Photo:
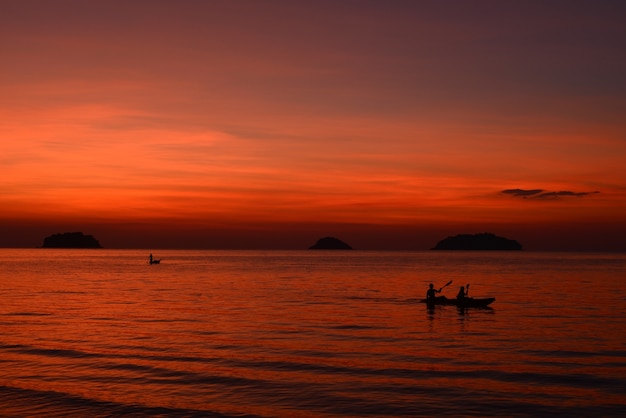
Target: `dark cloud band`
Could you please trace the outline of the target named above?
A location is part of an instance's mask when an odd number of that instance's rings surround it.
[[[527,190],[523,189],[507,189],[500,192],[503,194],[519,198],[530,199],[557,199],[563,197],[582,197],[590,195],[599,193],[598,191],[588,192],[560,191],[548,191],[541,189],[531,189]]]

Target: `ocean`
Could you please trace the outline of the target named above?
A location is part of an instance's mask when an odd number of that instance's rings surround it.
[[[598,253],[503,252],[247,251],[153,251],[162,264],[148,265],[148,250],[90,250],[0,249],[0,417],[275,417],[584,416],[626,416],[626,254]],[[421,301],[431,281],[437,288],[453,280],[441,293],[454,298],[460,286],[470,283],[469,296],[497,298],[490,308],[426,307]]]

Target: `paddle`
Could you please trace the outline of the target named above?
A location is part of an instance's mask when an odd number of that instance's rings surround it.
[[[439,292],[441,292],[441,290],[449,285],[454,281],[452,280],[451,280],[448,282],[443,286],[439,289]]]

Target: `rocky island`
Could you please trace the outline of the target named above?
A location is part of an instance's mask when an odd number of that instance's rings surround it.
[[[514,240],[497,236],[491,233],[480,233],[476,234],[462,234],[446,238],[438,242],[436,246],[431,250],[464,250],[468,251],[479,250],[485,250],[489,251],[500,250],[510,251],[515,250],[522,250],[522,247],[520,243]]]
[[[68,232],[66,233],[62,233],[54,234],[45,238],[43,244],[43,248],[102,248],[99,242],[91,235],[85,235],[81,232]]]
[[[318,240],[313,246],[309,247],[309,249],[318,250],[352,250],[352,247],[344,242],[336,238],[332,237],[326,237]]]

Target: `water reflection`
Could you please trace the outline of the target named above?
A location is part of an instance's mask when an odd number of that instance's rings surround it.
[[[435,310],[436,310],[434,305],[431,305],[427,304],[427,316],[429,320],[433,320],[434,318]]]
[[[495,313],[494,309],[491,307],[475,307],[471,308],[465,307],[457,307],[457,311],[460,317],[461,316],[468,316],[473,313],[487,314],[491,314]]]
[[[8,416],[371,416],[573,416],[620,416],[626,409],[626,336],[626,307],[624,303],[625,255],[605,263],[606,257],[577,259],[567,255],[503,254],[436,254],[352,252],[348,255],[262,252],[167,252],[168,262],[155,269],[145,265],[145,251],[70,252],[66,251],[0,251],[0,360],[0,410]],[[493,308],[458,308],[454,306],[429,306],[418,302],[431,279],[444,276],[476,286],[476,295],[498,296]],[[596,292],[599,282],[614,292]],[[568,264],[554,261],[568,256]]]

